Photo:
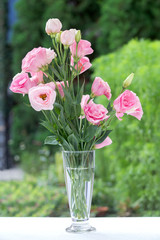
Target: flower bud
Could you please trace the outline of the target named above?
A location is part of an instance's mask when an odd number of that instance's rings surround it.
[[[55,18],[51,18],[53,19],[49,19],[46,24],[45,29],[46,33],[52,37],[54,37],[56,33],[60,32],[61,28],[62,28],[62,24],[59,19]]]
[[[60,37],[62,32],[61,30],[58,34],[57,32],[55,39],[57,43],[60,43]]]
[[[123,87],[124,89],[131,85],[134,75],[134,73],[132,73],[124,80],[123,85]]]
[[[82,31],[78,30],[75,37],[75,40],[78,44],[81,39],[81,32]]]
[[[68,46],[72,45],[74,43],[75,39],[75,33],[72,29],[70,30],[66,30],[62,32],[60,39],[62,44],[67,48],[68,48]]]

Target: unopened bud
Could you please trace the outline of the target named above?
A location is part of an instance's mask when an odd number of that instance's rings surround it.
[[[78,30],[75,37],[75,40],[78,44],[81,39],[81,32],[82,31]]]
[[[55,39],[57,43],[60,43],[60,37],[62,32],[61,30],[58,34],[57,32]]]
[[[45,30],[47,34],[51,36],[53,38],[54,38],[56,33],[60,32],[61,28],[62,28],[62,24],[59,19],[55,18],[52,18],[48,20],[46,24]]]
[[[123,85],[123,87],[124,89],[131,85],[134,75],[134,73],[132,73],[124,80]]]

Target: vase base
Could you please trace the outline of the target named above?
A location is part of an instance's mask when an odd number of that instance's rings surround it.
[[[70,233],[83,233],[87,232],[96,231],[96,228],[92,227],[89,223],[73,223],[70,227],[66,228],[66,231]]]

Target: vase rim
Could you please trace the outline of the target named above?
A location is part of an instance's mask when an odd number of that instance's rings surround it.
[[[77,151],[67,151],[63,150],[62,152],[67,153],[84,153],[91,152],[95,152],[95,150],[91,150]]]

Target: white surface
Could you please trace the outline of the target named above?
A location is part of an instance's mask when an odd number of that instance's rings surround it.
[[[24,176],[24,171],[23,173],[22,169],[18,168],[10,168],[12,169],[0,170],[0,181],[5,181],[18,180],[22,180]]]
[[[96,227],[96,232],[85,233],[81,234],[67,233],[64,229],[69,226],[71,222],[70,218],[0,218],[0,240],[73,240],[71,239],[78,240],[115,240],[160,240],[160,218],[93,218],[89,220],[92,226]]]

